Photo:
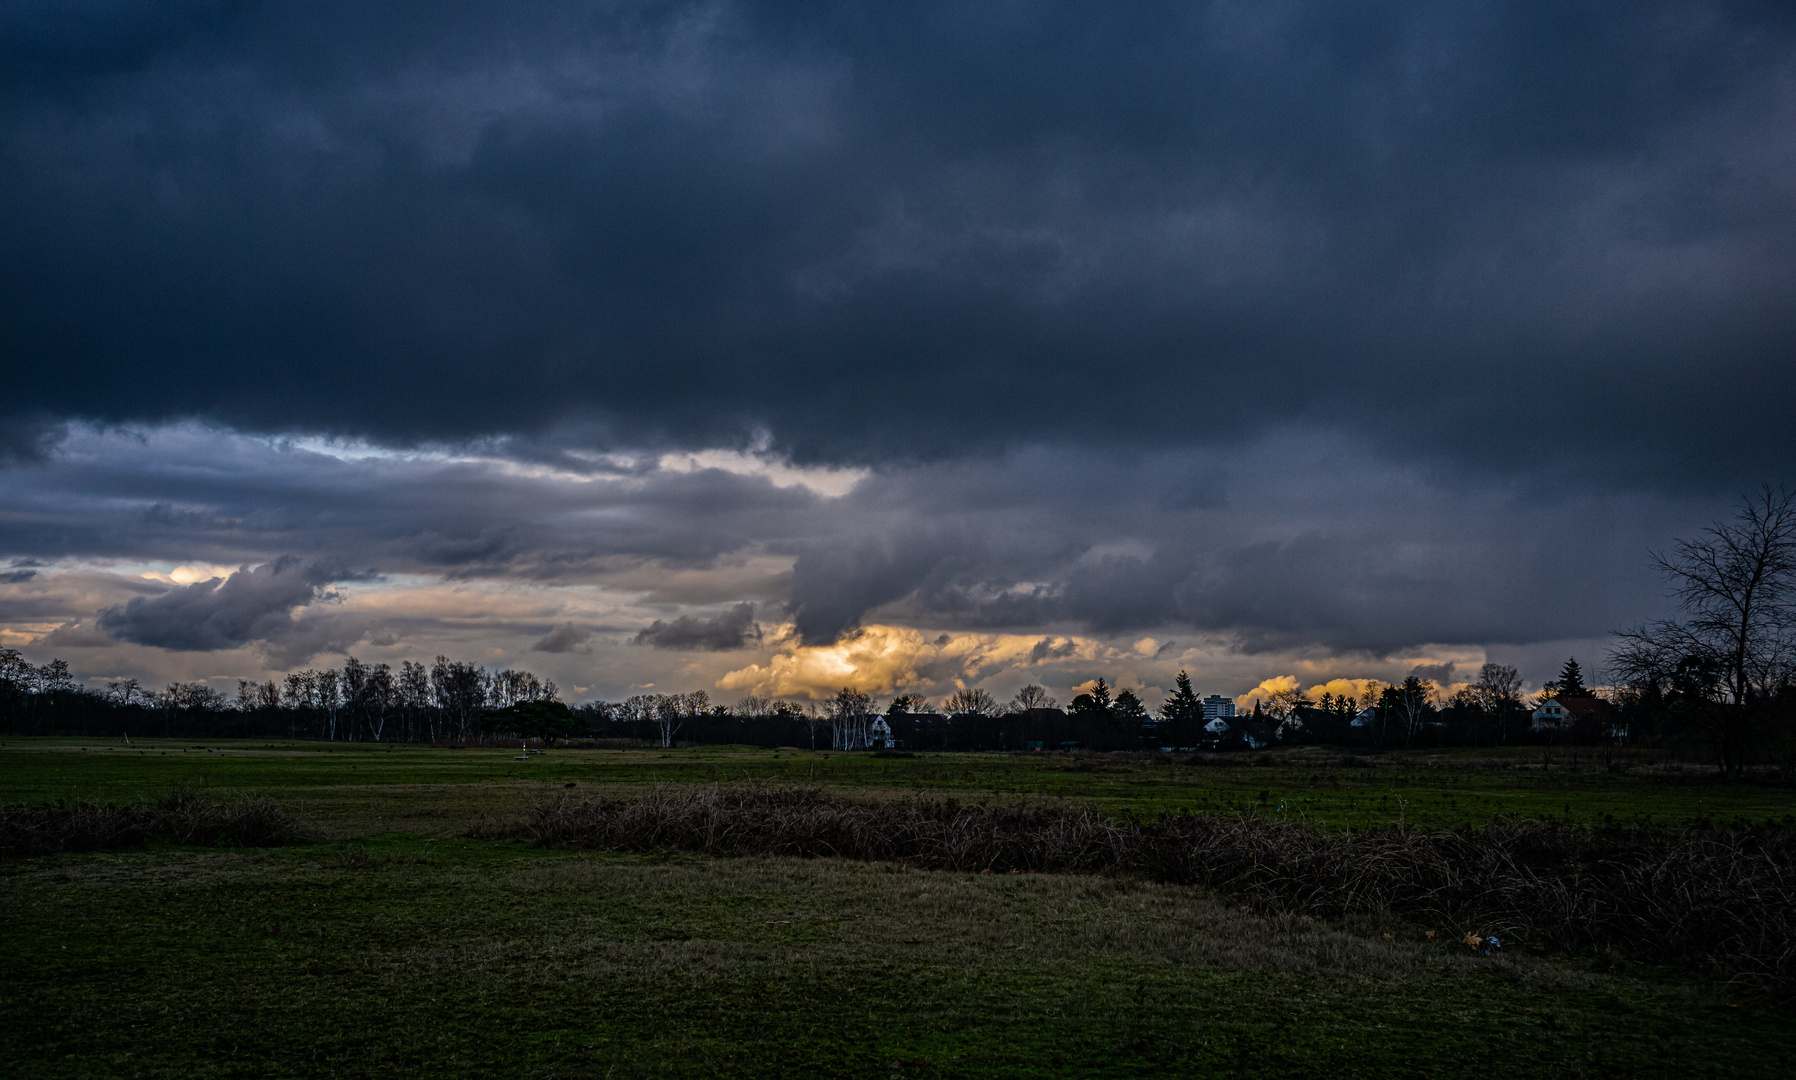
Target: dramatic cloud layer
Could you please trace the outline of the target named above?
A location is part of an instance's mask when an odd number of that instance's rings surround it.
[[[1556,1],[1467,3],[807,4],[741,2],[371,6],[310,1],[235,6],[8,4],[0,37],[0,206],[0,343],[22,366],[5,399],[15,416],[214,417],[263,429],[350,430],[382,439],[507,433],[733,445],[761,425],[804,457],[935,456],[1022,439],[1195,444],[1242,435],[1267,417],[1327,425],[1466,467],[1547,467],[1709,483],[1743,467],[1788,469],[1794,450],[1776,431],[1791,391],[1796,191],[1796,23],[1783,5],[1665,0],[1623,6]]]
[[[399,658],[475,648],[498,664],[530,653],[565,685],[627,687],[672,677],[709,680],[744,670],[744,659],[702,655],[747,650],[769,672],[739,686],[812,686],[844,634],[881,686],[889,668],[944,686],[1010,669],[908,661],[922,646],[870,651],[870,642],[918,641],[959,658],[1002,638],[1009,661],[1085,680],[1105,673],[1100,656],[1125,657],[1155,680],[1199,656],[1212,666],[1226,653],[1280,665],[1304,657],[1306,679],[1350,675],[1353,662],[1404,671],[1450,649],[1475,668],[1483,649],[1526,650],[1544,642],[1589,642],[1664,602],[1644,554],[1720,509],[1720,503],[1589,491],[1453,490],[1335,440],[1287,432],[1231,449],[1147,456],[1040,450],[951,463],[886,467],[848,479],[745,454],[718,459],[735,471],[676,458],[617,459],[598,471],[562,470],[493,452],[385,452],[358,445],[303,444],[185,426],[128,430],[71,427],[46,461],[0,473],[8,539],[27,578],[0,588],[0,623],[42,648],[99,648],[94,621],[117,641],[185,651],[255,646],[261,665],[351,649]]]
[[[1495,654],[1542,673],[1664,604],[1645,553],[1713,518],[1743,489],[1796,476],[1786,417],[1796,382],[1796,20],[1785,5],[1747,2],[1090,2],[357,4],[334,0],[79,6],[29,0],[0,7],[0,340],[11,365],[0,405],[0,643],[77,657],[85,672],[216,678],[361,654],[529,662],[594,696],[664,686],[818,693],[845,670],[884,689],[1054,677],[1062,689],[1111,671],[1159,687],[1180,664],[1200,665],[1230,692],[1429,670],[1450,681]]]

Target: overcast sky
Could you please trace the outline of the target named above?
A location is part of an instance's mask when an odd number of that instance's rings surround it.
[[[297,667],[446,655],[552,675],[575,701],[657,689],[805,695],[852,683],[882,694],[1042,682],[1062,699],[1097,675],[1157,694],[1183,666],[1205,693],[1421,671],[1450,686],[1495,658],[1539,685],[1569,655],[1600,669],[1608,632],[1665,610],[1647,553],[1714,520],[1747,490],[1796,478],[1796,14],[1787,4],[1674,2],[672,3],[13,2],[0,8],[0,642],[96,681],[261,678]]]

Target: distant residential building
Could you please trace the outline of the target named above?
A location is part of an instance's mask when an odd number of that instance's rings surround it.
[[[1605,700],[1593,697],[1551,697],[1544,700],[1537,706],[1532,715],[1532,727],[1536,732],[1569,728],[1583,720],[1614,726],[1614,710]]]
[[[1549,698],[1544,700],[1537,706],[1532,715],[1532,726],[1534,730],[1565,727],[1570,723],[1570,715],[1565,708],[1563,703],[1556,698]]]
[[[1202,717],[1206,722],[1221,719],[1233,718],[1236,714],[1236,707],[1233,700],[1219,695],[1210,695],[1202,700]]]
[[[1225,750],[1232,744],[1250,749],[1262,749],[1273,745],[1278,734],[1272,724],[1263,719],[1255,719],[1251,717],[1237,717],[1229,720],[1218,719],[1212,723],[1222,725],[1221,742]],[[1206,729],[1211,729],[1210,725],[1206,725]]]

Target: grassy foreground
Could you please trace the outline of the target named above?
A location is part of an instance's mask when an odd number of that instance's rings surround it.
[[[511,816],[525,803],[576,783],[580,793],[622,794],[658,783],[790,783],[864,792],[923,792],[997,801],[1073,800],[1119,817],[1174,812],[1280,814],[1340,829],[1405,821],[1419,826],[1457,828],[1509,817],[1598,825],[1776,822],[1796,827],[1796,791],[1771,784],[1725,784],[1706,769],[1657,764],[1649,758],[1618,759],[1612,772],[1588,749],[1390,753],[1368,758],[1316,748],[1217,758],[1228,765],[1187,764],[1158,755],[920,754],[909,758],[746,747],[659,749],[558,749],[517,762],[517,750],[304,742],[138,739],[131,748],[115,740],[0,739],[0,803],[78,799],[104,802],[159,795],[175,784],[196,783],[219,793],[254,791],[310,816],[335,834],[459,831],[483,815]]]
[[[0,1075],[39,1076],[1309,1076],[1784,1076],[1796,1071],[1796,1027],[1787,1010],[1637,963],[1617,970],[1580,957],[1476,954],[1454,939],[1475,928],[1261,918],[1193,888],[1077,875],[976,875],[839,861],[557,852],[463,835],[567,788],[621,792],[669,779],[824,781],[861,790],[925,790],[1090,801],[1113,813],[1207,803],[1263,814],[1313,791],[1311,816],[1340,824],[1373,823],[1370,807],[1472,823],[1483,800],[1536,798],[1586,815],[1778,819],[1793,808],[1788,792],[1616,774],[1486,767],[1441,760],[1345,768],[1316,762],[1234,769],[966,756],[883,759],[758,751],[555,751],[524,764],[507,752],[143,742],[131,755],[76,741],[7,740],[0,748],[0,800],[125,799],[189,780],[223,793],[256,790],[302,810],[324,842],[264,851],[178,847],[12,860],[0,874]]]

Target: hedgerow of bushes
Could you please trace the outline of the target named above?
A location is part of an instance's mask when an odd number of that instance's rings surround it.
[[[210,800],[188,790],[175,790],[157,799],[125,804],[104,804],[84,801],[0,806],[0,858],[17,858],[64,852],[79,852],[157,844],[258,847],[277,846],[303,840],[306,834],[299,822],[266,797],[247,796],[227,801]]]
[[[1330,918],[1390,914],[1497,939],[1510,948],[1537,947],[1679,964],[1784,994],[1796,991],[1796,838],[1779,828],[1602,831],[1544,822],[1503,822],[1455,831],[1396,827],[1334,832],[1298,822],[1176,814],[1138,821],[1106,820],[1090,810],[963,804],[952,799],[848,800],[812,788],[660,788],[642,799],[561,799],[532,808],[519,828],[543,846],[640,851],[676,849],[726,855],[825,856],[899,862],[920,868],[978,872],[1047,871],[1142,875],[1159,881],[1202,886],[1262,911]]]

